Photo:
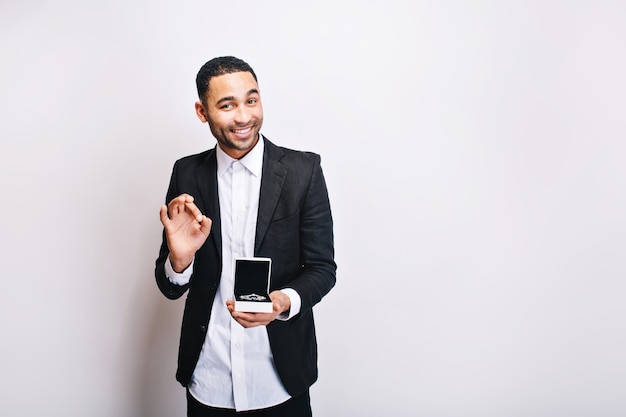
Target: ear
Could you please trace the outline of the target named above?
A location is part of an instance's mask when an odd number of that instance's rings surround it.
[[[195,102],[195,108],[197,116],[200,120],[201,122],[206,123],[207,121],[207,115],[206,110],[204,106],[201,102]]]

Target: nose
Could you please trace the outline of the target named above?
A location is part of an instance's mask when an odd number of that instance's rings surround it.
[[[250,114],[246,106],[237,106],[234,117],[234,122],[240,125],[244,125],[248,123],[250,119]]]

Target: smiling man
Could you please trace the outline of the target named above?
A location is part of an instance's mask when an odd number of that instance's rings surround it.
[[[213,149],[178,160],[174,166],[165,204],[161,208],[160,217],[164,228],[163,239],[155,271],[157,284],[166,297],[176,299],[188,291],[182,324],[178,362],[177,379],[187,390],[188,416],[228,416],[243,412],[252,416],[311,416],[309,388],[317,378],[317,349],[312,309],[335,284],[336,265],[334,259],[332,219],[328,195],[318,155],[279,147],[260,134],[263,121],[263,111],[257,77],[249,65],[236,57],[219,57],[209,61],[199,71],[196,81],[199,99],[195,104],[196,114],[201,121],[208,124],[217,144]],[[234,259],[240,257],[263,257],[272,259],[270,294],[272,313],[248,313],[235,311],[233,300],[234,278]]]

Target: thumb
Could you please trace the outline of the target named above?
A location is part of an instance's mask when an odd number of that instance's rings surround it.
[[[165,227],[170,221],[170,220],[168,216],[168,210],[166,205],[162,205],[160,209],[160,218],[161,222]]]

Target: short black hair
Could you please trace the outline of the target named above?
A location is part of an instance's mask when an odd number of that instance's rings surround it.
[[[205,63],[200,69],[196,78],[196,83],[199,99],[204,103],[205,98],[208,90],[210,79],[216,76],[239,72],[250,72],[256,81],[258,82],[256,75],[250,65],[238,58],[231,56],[223,56],[214,58]]]

